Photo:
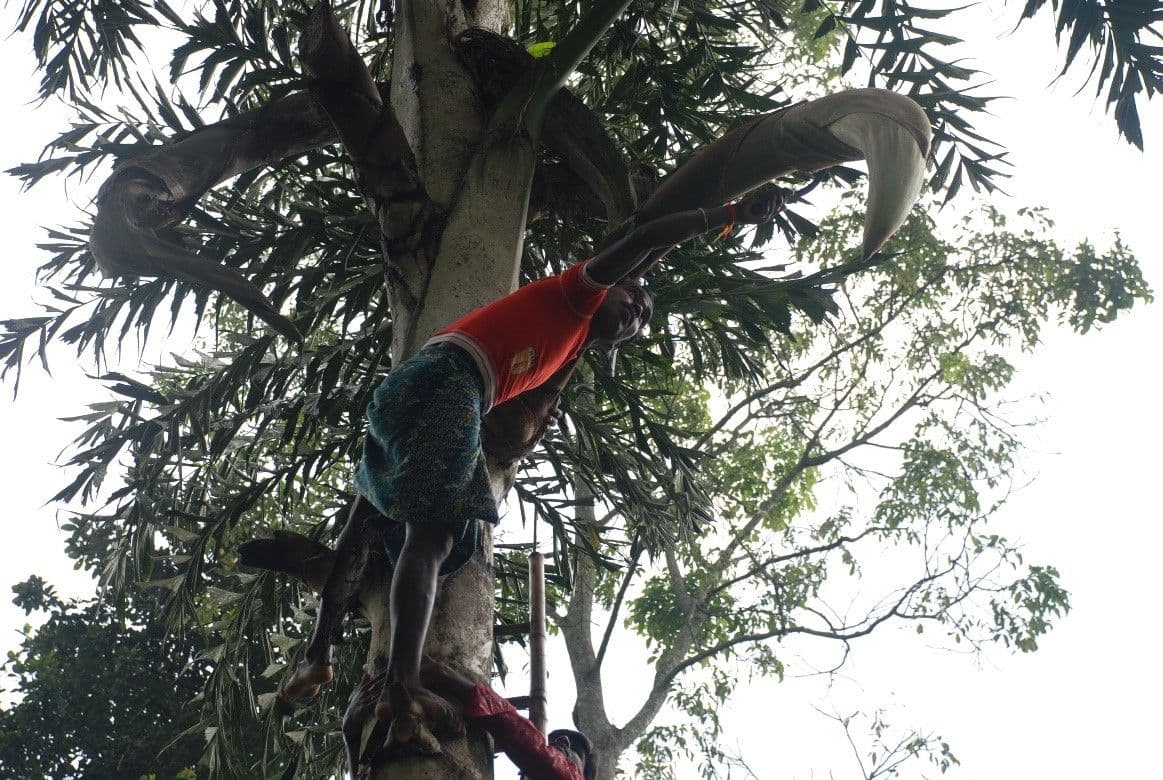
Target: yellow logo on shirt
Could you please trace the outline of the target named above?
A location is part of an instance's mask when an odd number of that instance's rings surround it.
[[[510,375],[520,375],[532,369],[536,363],[536,349],[533,347],[528,347],[517,352],[513,357],[510,364],[509,371]]]

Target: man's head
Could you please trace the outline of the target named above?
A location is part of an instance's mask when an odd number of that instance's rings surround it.
[[[597,767],[597,756],[589,739],[583,734],[577,731],[566,729],[558,729],[549,733],[548,742],[551,746],[560,750],[576,765],[582,769],[584,780],[595,780]]]
[[[589,334],[591,342],[608,350],[636,337],[648,323],[653,312],[654,300],[650,291],[635,280],[620,282],[610,288],[602,304],[592,318]]]

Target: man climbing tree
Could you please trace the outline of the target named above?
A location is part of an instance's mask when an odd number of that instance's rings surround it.
[[[417,354],[393,370],[377,390],[367,413],[369,428],[356,478],[359,493],[378,510],[392,565],[391,596],[392,628],[385,689],[376,713],[379,718],[394,717],[388,741],[400,745],[413,742],[422,753],[438,754],[440,745],[422,722],[422,716],[447,720],[447,707],[420,685],[420,662],[439,575],[458,571],[478,549],[478,521],[499,522],[481,442],[482,419],[493,408],[541,386],[575,363],[582,349],[594,346],[609,352],[638,335],[654,309],[651,296],[636,276],[656,253],[709,230],[765,222],[773,217],[780,203],[773,188],[765,188],[738,204],[683,212],[655,219],[560,276],[546,277],[460,319],[438,332]],[[312,695],[333,676],[322,639],[330,634],[338,603],[326,602],[310,651],[283,690],[289,699]],[[350,518],[361,527],[368,510],[357,500]]]

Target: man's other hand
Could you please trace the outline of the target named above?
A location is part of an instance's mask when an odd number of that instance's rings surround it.
[[[747,194],[737,205],[736,222],[743,224],[760,224],[770,221],[778,211],[785,206],[785,196],[783,190],[771,183],[767,183]]]

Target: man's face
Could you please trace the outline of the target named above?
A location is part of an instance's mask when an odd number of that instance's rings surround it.
[[[647,289],[635,283],[623,283],[610,288],[603,303],[594,316],[591,327],[591,334],[597,341],[610,345],[616,345],[636,336],[649,321],[653,311],[653,297]]]

